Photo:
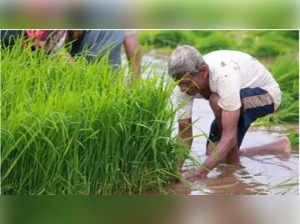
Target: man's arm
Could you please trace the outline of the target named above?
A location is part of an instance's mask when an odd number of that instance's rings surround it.
[[[221,161],[225,159],[229,152],[235,147],[237,147],[237,126],[240,114],[240,109],[233,111],[228,111],[222,110],[221,122],[222,128],[221,138],[219,142],[218,142],[216,146],[217,152],[215,153],[211,153],[209,157],[205,160],[204,165],[204,166],[200,171],[199,177],[204,178],[208,173],[211,170]]]
[[[179,120],[179,134],[178,136],[179,140],[188,146],[188,149],[189,151],[192,145],[193,140],[192,136],[193,136],[192,126],[192,122],[191,118],[187,118],[189,119],[183,119]],[[184,162],[184,158],[180,158],[178,161],[178,164],[180,171],[182,167]],[[189,140],[184,140],[187,139]]]
[[[131,66],[133,66],[133,72],[138,76],[140,75],[141,71],[141,47],[138,42],[137,37],[135,33],[134,33],[126,36],[124,40],[124,46],[127,57],[128,60]],[[131,64],[134,63],[133,65]]]

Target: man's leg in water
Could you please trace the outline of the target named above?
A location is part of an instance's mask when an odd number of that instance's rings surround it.
[[[282,155],[286,157],[287,157],[290,155],[291,151],[291,144],[289,138],[285,136],[274,142],[260,146],[247,148],[241,149],[239,153],[241,155],[239,156],[244,156],[249,157],[257,155]]]

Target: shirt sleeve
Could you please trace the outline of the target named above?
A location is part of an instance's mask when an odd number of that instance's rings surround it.
[[[216,91],[218,94],[220,98],[218,104],[223,110],[232,111],[239,109],[241,106],[240,92],[241,86],[240,75],[239,71],[235,66],[237,65],[232,65],[230,64],[223,68],[218,71],[218,77],[216,81]]]
[[[181,91],[179,87],[178,86],[174,89],[173,98],[173,104],[177,110],[177,115],[176,115],[178,120],[187,119],[191,118],[192,117],[192,113],[193,103],[194,98],[185,93]]]

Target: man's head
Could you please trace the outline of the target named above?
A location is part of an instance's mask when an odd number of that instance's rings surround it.
[[[192,47],[187,45],[178,46],[173,52],[169,59],[168,66],[169,73],[174,80],[178,80],[181,91],[185,92],[190,95],[194,95],[198,93],[206,97],[209,91],[209,70],[208,66],[203,59],[199,51]]]

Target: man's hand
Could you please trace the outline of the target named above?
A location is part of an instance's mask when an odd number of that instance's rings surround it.
[[[133,66],[133,72],[138,76],[140,75],[141,71],[141,48],[139,44],[135,33],[131,34],[130,34],[124,38],[124,46],[126,54],[128,60],[130,65]],[[135,64],[132,64],[133,63]]]

